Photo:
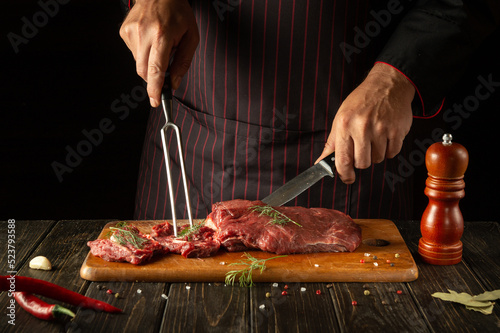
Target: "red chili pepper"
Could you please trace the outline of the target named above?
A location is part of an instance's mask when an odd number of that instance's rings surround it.
[[[109,304],[80,294],[46,281],[22,276],[0,276],[0,291],[23,291],[28,293],[41,295],[73,305],[107,312],[116,313],[122,312],[123,311]]]
[[[59,305],[55,304],[49,304],[45,302],[37,297],[29,293],[23,292],[13,292],[14,297],[16,301],[21,307],[34,316],[40,319],[45,320],[52,320],[61,317],[65,315],[75,317],[75,314],[70,310]]]

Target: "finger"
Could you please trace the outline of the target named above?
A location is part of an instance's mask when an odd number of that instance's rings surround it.
[[[346,184],[351,184],[355,181],[354,162],[354,144],[350,136],[345,138],[336,138],[335,147],[335,162],[336,168],[340,178]]]
[[[140,47],[140,46],[136,48],[136,52],[133,52],[135,60],[136,60],[136,71],[139,76],[144,80],[147,82],[148,80],[148,64],[151,50],[151,46],[147,47]]]
[[[315,162],[315,164],[319,162],[326,157],[335,151],[335,148],[333,136],[331,133],[320,156]]]
[[[386,156],[386,152],[388,143],[387,139],[383,138],[382,139],[378,139],[372,143],[371,150],[371,163],[373,164],[382,162]]]
[[[165,78],[165,74],[169,64],[170,55],[172,48],[172,44],[167,41],[158,41],[157,43],[152,45],[149,55],[147,69],[147,89],[151,106],[156,107],[160,105],[160,97]]]
[[[403,140],[401,139],[389,139],[387,144],[386,157],[388,158],[392,158],[396,156],[401,150],[403,145]]]
[[[371,147],[371,142],[362,136],[359,140],[354,141],[354,166],[359,169],[364,169],[368,168],[371,164],[371,156],[372,152]]]
[[[186,33],[177,47],[174,57],[172,61],[170,69],[170,73],[172,78],[172,88],[176,90],[179,86],[182,78],[187,72],[191,64],[193,57],[198,45],[199,41],[199,36],[197,26],[195,26],[196,28]]]

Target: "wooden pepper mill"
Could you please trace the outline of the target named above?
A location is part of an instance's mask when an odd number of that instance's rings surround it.
[[[463,177],[468,165],[469,156],[467,151],[462,145],[451,142],[452,138],[451,134],[444,134],[442,142],[434,143],[427,149],[425,162],[428,173],[428,177],[426,181],[426,187],[424,192],[429,199],[429,203],[423,214],[421,221],[421,231],[422,237],[419,242],[418,251],[424,262],[436,265],[451,265],[459,263],[462,258],[462,244],[460,240],[464,229],[463,217],[459,207],[459,200],[465,196],[465,184]]]

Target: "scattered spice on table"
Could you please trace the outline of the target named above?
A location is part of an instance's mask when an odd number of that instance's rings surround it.
[[[284,292],[283,290],[281,294],[284,296],[286,296],[288,294],[286,290],[284,290]]]
[[[370,291],[368,290],[364,290],[364,295],[366,296],[370,295]]]
[[[353,300],[352,303],[353,306],[357,306],[358,302],[357,304],[357,301]]]
[[[395,258],[399,258],[400,256],[399,252],[398,254],[397,252],[395,255]]]
[[[316,290],[316,294],[319,295],[321,294],[321,290]]]
[[[365,263],[365,260],[364,259],[360,259],[360,263]]]
[[[270,298],[271,297],[271,293],[270,292],[266,292],[265,296],[266,298]]]

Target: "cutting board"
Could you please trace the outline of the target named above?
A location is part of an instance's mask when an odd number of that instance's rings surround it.
[[[418,270],[409,250],[396,227],[392,221],[380,219],[359,219],[354,221],[362,228],[362,244],[353,253],[327,253],[295,254],[266,261],[266,268],[260,275],[258,271],[253,272],[253,282],[408,282],[418,278]],[[80,270],[81,277],[91,281],[135,281],[158,282],[224,282],[226,273],[231,270],[242,270],[245,266],[228,265],[245,259],[242,252],[228,252],[220,250],[215,256],[207,258],[186,258],[176,254],[168,254],[141,265],[126,263],[109,262],[94,256],[89,252]],[[144,233],[150,233],[151,227],[163,221],[128,221]],[[260,259],[276,256],[275,254],[258,251],[247,251],[253,256]],[[119,221],[108,223],[104,228],[98,238],[105,238],[110,228]],[[179,225],[187,222],[178,220]]]

